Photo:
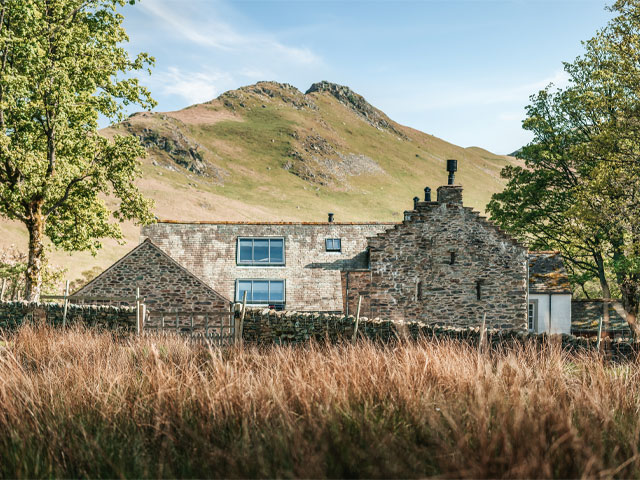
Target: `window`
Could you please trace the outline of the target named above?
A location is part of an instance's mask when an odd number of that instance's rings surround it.
[[[329,238],[325,240],[326,251],[329,252],[341,252],[341,239],[339,238],[333,239],[329,239]]]
[[[449,264],[452,265],[455,263],[456,259],[456,252],[452,251],[450,253],[450,260]]]
[[[477,300],[481,300],[482,296],[482,280],[478,280],[476,283],[476,292]]]
[[[284,265],[284,238],[239,238],[237,250],[237,263],[240,265]]]
[[[528,307],[528,329],[531,331],[537,332],[538,328],[538,300],[530,300]]]
[[[266,304],[273,305],[285,303],[285,280],[237,280],[236,285],[236,301],[242,302],[244,297],[245,291],[247,296],[246,303],[257,304]]]

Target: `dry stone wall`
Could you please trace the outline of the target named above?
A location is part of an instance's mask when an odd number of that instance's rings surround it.
[[[135,307],[121,307],[68,304],[66,321],[67,325],[84,324],[88,326],[118,332],[134,332],[136,317]],[[63,322],[64,309],[62,305],[54,303],[39,303],[19,301],[17,302],[6,302],[0,303],[0,329],[7,331],[14,330],[25,323],[44,324],[55,326],[62,326]]]
[[[336,343],[352,341],[355,328],[355,316],[351,316],[297,312],[278,312],[266,309],[260,310],[248,310],[244,320],[243,339],[245,343],[261,345],[296,345],[312,341]],[[408,322],[365,318],[359,318],[357,338],[384,343],[407,340],[432,339],[448,339],[465,342],[477,346],[480,339],[480,327],[460,327],[448,325],[438,325],[412,321]],[[583,352],[596,349],[597,343],[595,338],[587,338],[564,334],[550,337],[546,334],[533,333],[520,329],[504,329],[488,328],[485,333],[486,341],[491,348],[502,348],[531,343],[542,346],[551,342],[570,352]],[[628,340],[604,338],[602,342],[601,349],[604,356],[610,360],[619,361],[634,358],[640,353],[640,343]]]

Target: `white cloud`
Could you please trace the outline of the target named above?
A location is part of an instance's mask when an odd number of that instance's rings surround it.
[[[158,86],[164,95],[177,95],[186,100],[189,104],[200,103],[211,100],[218,95],[219,91],[216,85],[222,82],[227,83],[232,80],[228,74],[216,72],[186,72],[174,67],[169,67],[166,72],[159,72],[152,77],[152,82]]]
[[[319,57],[307,48],[286,45],[277,40],[274,36],[262,33],[240,33],[231,25],[200,12],[202,4],[190,8],[186,2],[170,2],[166,0],[147,0],[140,4],[144,9],[162,21],[166,26],[170,26],[175,36],[179,37],[197,45],[235,53],[244,52],[262,56],[266,55],[300,65],[312,65],[320,62]],[[167,3],[173,3],[174,7],[169,7]],[[216,3],[208,3],[209,8]]]

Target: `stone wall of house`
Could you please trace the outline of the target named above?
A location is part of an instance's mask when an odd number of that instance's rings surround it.
[[[341,271],[367,268],[367,239],[395,225],[387,223],[281,223],[224,223],[180,223],[160,222],[143,227],[141,235],[151,240],[178,262],[194,273],[227,298],[236,300],[236,281],[242,279],[258,279],[285,280],[286,309],[308,311],[342,312],[344,307],[341,277]],[[239,237],[284,237],[285,266],[242,266],[237,263],[237,246]],[[342,252],[326,252],[325,243],[326,238],[341,238]]]
[[[341,273],[341,277],[343,301],[343,308],[342,312],[347,315],[355,315],[357,311],[359,297],[362,296],[360,311],[362,316],[371,317],[370,291],[371,283],[371,271],[367,269],[366,270],[346,271]]]
[[[370,239],[371,297],[371,315],[392,320],[420,321],[438,325],[468,326],[481,324],[484,314],[489,328],[509,329],[526,329],[527,309],[527,250],[473,210],[461,204],[461,186],[446,186],[439,189],[437,197],[449,203],[418,202],[413,211],[405,212],[405,222]]]
[[[205,311],[229,309],[230,302],[173,260],[150,241],[145,241],[73,295],[80,300],[83,296],[106,297],[135,297],[138,288],[148,310],[152,312],[169,311]],[[117,302],[125,305],[129,302]]]
[[[135,307],[121,307],[68,304],[66,321],[68,325],[83,324],[100,329],[105,329],[117,332],[134,332],[136,317]],[[0,303],[0,329],[7,331],[13,330],[25,323],[44,324],[55,326],[62,326],[63,322],[64,309],[62,305],[54,303],[38,303],[18,301]]]

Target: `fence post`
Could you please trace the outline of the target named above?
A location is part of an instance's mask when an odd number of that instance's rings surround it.
[[[598,331],[597,340],[597,351],[600,352],[601,339],[602,335],[603,317],[604,316],[600,316],[599,321]]]
[[[136,287],[136,334],[140,336],[140,292],[139,287]]]
[[[480,333],[478,347],[478,353],[481,354],[483,350],[485,340],[486,326],[486,311],[483,315],[483,318],[480,330]]]
[[[362,296],[360,295],[359,297],[356,315],[355,325],[352,339],[352,343],[354,343],[355,344],[358,331],[361,306]]]
[[[67,279],[66,282],[64,294],[64,299],[63,320],[62,325],[64,329],[66,326],[66,320],[68,307],[69,299],[68,301],[69,291],[69,287],[70,283]]]
[[[243,296],[243,303],[241,317],[240,316],[239,340],[242,344],[243,337],[243,333],[244,321],[246,309],[246,302],[247,294],[246,289]]]
[[[194,322],[194,315],[195,314],[191,313],[190,318],[190,340],[194,339],[193,338]]]
[[[2,287],[0,293],[0,302],[4,302],[4,296],[6,288],[7,280],[8,279],[4,278],[2,283]]]

